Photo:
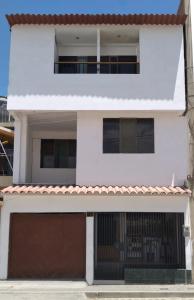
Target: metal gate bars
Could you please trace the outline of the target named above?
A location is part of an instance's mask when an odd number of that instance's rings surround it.
[[[180,213],[97,213],[95,216],[95,280],[124,280],[125,278],[126,270],[135,269],[140,272],[140,270],[157,269],[185,269],[185,243],[182,230],[184,222],[184,214]]]

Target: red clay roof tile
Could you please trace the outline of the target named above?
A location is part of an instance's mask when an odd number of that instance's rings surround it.
[[[72,14],[54,15],[48,14],[50,15],[41,14],[43,15],[37,14],[13,14],[9,15],[6,15],[6,17],[10,26],[13,26],[17,24],[23,24],[52,25],[56,24],[57,25],[71,25],[75,24],[84,25],[103,25],[101,24],[110,25],[183,25],[187,17],[186,15],[160,14],[152,15],[154,14],[129,14],[123,15],[117,14]]]
[[[192,193],[188,188],[184,187],[175,187],[167,186],[169,187],[149,186],[134,186],[136,187],[128,186],[93,186],[70,186],[48,185],[17,185],[15,186],[10,186],[5,188],[1,190],[1,195],[10,194],[36,194],[59,195],[100,195],[157,195],[177,195],[179,196],[184,195],[188,196]]]

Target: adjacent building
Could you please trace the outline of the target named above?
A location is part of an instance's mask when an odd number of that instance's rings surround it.
[[[179,15],[187,14],[187,18],[184,27],[184,34],[185,56],[185,62],[186,96],[186,108],[185,115],[187,116],[189,127],[189,174],[190,174],[189,178],[189,182],[192,193],[194,190],[194,146],[193,148],[194,142],[194,85],[194,71],[193,67],[194,55],[194,49],[193,45],[194,41],[194,5],[193,1],[187,0],[182,0],[179,7],[178,12]],[[190,202],[191,218],[191,223],[192,241],[194,237],[194,208],[193,195]],[[193,264],[193,279],[194,277],[194,256],[192,260]],[[194,255],[194,250],[193,253]]]
[[[15,130],[13,184],[2,191],[3,205],[1,210],[0,243],[0,279],[12,278],[79,279],[86,280],[88,284],[103,282],[138,283],[173,283],[190,282],[192,267],[192,243],[190,235],[190,191],[187,186],[187,178],[189,174],[188,139],[188,124],[186,115],[185,72],[183,27],[187,16],[182,15],[7,15],[11,30],[10,74],[8,98],[8,109],[15,118]]]
[[[5,97],[0,97],[0,186],[1,188],[9,185],[12,184],[12,180],[13,160],[13,155],[14,137],[14,133],[13,129],[14,125],[14,121],[13,119],[7,110],[7,98]]]

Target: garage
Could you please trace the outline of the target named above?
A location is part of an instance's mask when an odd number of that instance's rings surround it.
[[[10,219],[10,230],[9,253],[8,277],[18,279],[85,279],[85,260],[86,230],[86,219],[85,214],[75,213],[70,214],[66,213],[12,213]]]

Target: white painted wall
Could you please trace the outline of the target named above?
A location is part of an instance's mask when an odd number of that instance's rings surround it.
[[[158,114],[144,113],[114,112],[78,112],[77,117],[77,158],[76,181],[76,185],[152,185],[167,186],[173,184],[182,186],[187,178],[188,172],[188,151],[187,128],[187,119],[184,117],[178,117],[173,114]],[[155,121],[155,154],[103,154],[103,118],[110,117],[116,118],[123,117],[153,117]]]
[[[140,43],[140,74],[111,74],[54,74],[54,70],[55,26],[39,26],[27,25],[21,26],[15,25],[12,29],[10,63],[10,69],[8,105],[8,110],[102,110],[174,110],[182,112],[185,108],[184,65],[182,26],[144,26],[140,27],[139,41]],[[87,26],[82,28],[87,30]]]
[[[94,280],[94,216],[87,216],[86,221],[86,280],[89,285],[92,285]]]
[[[25,183],[27,178],[29,177],[29,173],[30,167],[29,161],[31,156],[29,149],[30,144],[29,141],[29,135],[30,133],[28,125],[28,119],[26,115],[23,115],[19,117],[18,115],[14,114],[15,121],[14,126],[15,130],[14,139],[14,147],[13,168],[13,183],[16,184],[21,183]]]
[[[63,46],[58,47],[58,55],[61,56],[96,56],[97,54],[97,46],[95,45],[80,45],[82,46],[74,45],[64,45],[66,46],[61,47]],[[101,47],[101,55],[137,55],[137,49],[138,45],[120,44],[103,44]]]
[[[50,195],[5,195],[4,200],[4,204],[1,211],[0,238],[0,279],[7,279],[8,261],[9,237],[10,214],[20,212],[42,213],[72,212],[180,212],[184,213],[186,226],[190,226],[189,197],[173,196],[169,197],[161,196],[134,196],[130,197],[126,196],[90,196],[82,195],[78,196]],[[186,254],[186,268],[191,271],[191,240],[188,239],[185,246]],[[90,243],[88,243],[88,261],[85,263],[92,264],[92,260],[91,256],[92,252]],[[86,275],[89,280],[92,278],[91,266],[87,265],[88,274]],[[90,224],[88,234],[88,240],[91,235],[92,220],[87,220]]]
[[[69,45],[61,47],[63,46],[58,47],[58,55],[61,56],[96,56],[97,54],[97,50],[96,45],[87,45],[83,46],[73,45]]]
[[[76,133],[71,132],[67,132],[43,131],[36,131],[32,133],[32,146],[31,150],[32,156],[32,177],[30,182],[41,184],[39,183],[54,184],[75,184],[76,178],[76,169],[60,168],[40,168],[41,154],[40,156],[41,150],[41,140],[42,138],[47,139],[76,139]]]

